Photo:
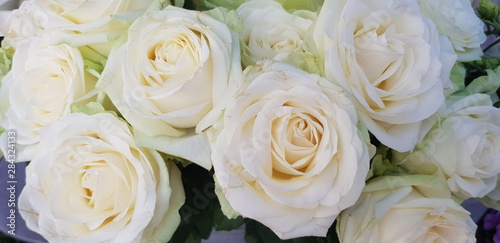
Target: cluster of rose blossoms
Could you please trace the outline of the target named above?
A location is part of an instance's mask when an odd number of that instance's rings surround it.
[[[477,16],[469,0],[337,0],[285,2],[268,0],[206,1],[207,11],[183,9],[183,0],[115,0],[89,1],[27,0],[17,10],[0,13],[0,29],[4,37],[0,51],[0,127],[17,133],[17,161],[28,161],[26,184],[19,199],[19,209],[28,226],[51,242],[167,242],[181,221],[179,210],[185,199],[180,170],[174,159],[189,161],[214,172],[218,197],[228,218],[241,216],[259,221],[283,239],[305,236],[324,236],[335,221],[337,235],[342,242],[473,242],[476,226],[460,202],[469,198],[480,198],[490,205],[499,205],[500,191],[497,182],[500,171],[500,110],[492,105],[499,100],[495,92],[500,85],[500,71],[493,70],[465,85],[466,70],[461,63],[480,59],[483,55],[480,45],[485,41],[484,24]],[[1,137],[1,146],[7,146],[5,131]]]

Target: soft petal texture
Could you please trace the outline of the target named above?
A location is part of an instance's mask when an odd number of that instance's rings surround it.
[[[205,136],[202,132],[216,121],[241,82],[241,68],[237,35],[224,24],[203,13],[169,6],[164,11],[150,11],[133,23],[129,31],[128,41],[123,45],[112,52],[102,76],[97,86],[108,94],[113,103],[128,122],[138,131],[150,137],[166,136],[173,139],[178,138],[201,150],[209,146],[206,138],[189,138],[193,136]],[[192,159],[193,152],[182,149],[168,153],[177,156]],[[209,156],[193,162],[208,168]],[[205,144],[197,143],[206,140]]]
[[[324,59],[324,72],[327,78],[343,87],[351,96],[355,103],[361,119],[378,140],[389,147],[399,151],[411,151],[416,144],[421,121],[434,114],[444,101],[444,89],[451,85],[449,75],[456,58],[450,42],[446,37],[439,35],[434,24],[426,17],[421,14],[417,2],[412,0],[395,1],[375,0],[326,0],[320,12],[313,33],[317,50]]]
[[[363,242],[380,243],[387,242],[403,243],[414,242],[475,242],[475,232],[476,226],[470,217],[467,211],[449,197],[449,193],[436,193],[435,183],[441,182],[430,176],[412,175],[406,176],[378,177],[368,183],[357,203],[340,214],[337,224],[337,233],[341,242],[350,243]]]
[[[19,209],[29,228],[39,233],[51,242],[161,242],[169,239],[180,222],[178,211],[182,203],[184,192],[179,186],[180,180],[177,169],[171,166],[168,170],[164,161],[156,151],[137,147],[126,123],[107,113],[100,113],[90,116],[80,113],[73,113],[44,128],[39,150],[27,168],[27,181],[19,199]],[[175,174],[169,180],[169,169]]]
[[[223,194],[234,210],[246,217],[252,218],[271,228],[280,238],[285,239],[303,236],[324,236],[340,211],[355,203],[364,185],[364,179],[368,173],[369,158],[367,146],[363,141],[356,125],[356,115],[353,105],[340,88],[333,85],[319,76],[310,74],[287,64],[267,60],[245,70],[246,82],[225,111],[223,125],[217,124],[214,129],[222,129],[215,132],[218,136],[213,139],[212,159],[217,179]]]
[[[89,45],[98,52],[107,56],[115,40],[120,36],[125,33],[129,26],[126,22],[122,21],[120,16],[125,15],[130,15],[135,16],[134,11],[145,11],[154,0],[143,0],[139,1],[131,0],[82,1],[74,0],[69,1],[47,0],[37,0],[35,1],[24,1],[19,8],[12,15],[7,21],[8,28],[4,33],[6,39],[2,42],[3,47],[11,48],[16,48],[17,44],[24,39],[35,36],[40,37],[47,37],[52,44],[66,43],[74,47]]]
[[[145,10],[154,1],[150,0],[141,1],[125,0],[92,1],[84,1],[74,0],[70,1],[50,0],[38,0],[41,5],[45,6],[66,19],[67,19],[76,24],[87,23],[101,18],[105,16],[109,16],[113,14],[130,11]]]
[[[7,34],[8,28],[7,21],[10,17],[12,15],[12,11],[4,11],[0,10],[0,36],[5,36],[6,32]]]
[[[278,2],[270,0],[253,0],[240,5],[236,11],[240,17],[243,25],[243,30],[240,34],[240,39],[244,46],[242,58],[243,63],[248,66],[254,64],[262,59],[272,59],[292,64],[294,64],[294,57],[296,57],[304,52],[303,42],[307,31],[315,19],[316,14],[308,11],[297,11],[292,14],[288,13]],[[310,15],[312,18],[305,18],[304,15]]]
[[[482,55],[481,44],[486,40],[486,36],[484,32],[484,24],[475,13],[470,0],[418,0],[422,10],[422,13],[431,19],[436,26],[439,33],[445,34],[449,38],[458,57],[458,61],[465,62],[480,59]]]
[[[500,184],[498,180],[500,179],[500,177],[498,177],[497,180],[497,184],[494,190],[493,190],[483,197],[478,199],[482,204],[489,208],[493,208],[497,210],[500,210]]]
[[[0,111],[3,115],[0,124],[4,129],[12,129],[17,131],[18,161],[29,161],[34,154],[36,147],[40,140],[39,135],[40,129],[70,112],[70,106],[92,89],[96,82],[95,78],[84,73],[84,62],[79,50],[64,44],[55,46],[49,45],[45,39],[31,38],[20,43],[19,48],[13,56],[12,69],[2,80],[2,85],[0,89]]]
[[[447,179],[448,185],[453,194],[462,199],[474,197],[483,197],[497,186],[497,179],[500,172],[500,109],[493,107],[488,95],[480,94],[474,94],[462,98],[449,104],[447,108],[438,114],[440,119],[434,125],[424,138],[421,144],[417,145],[416,151],[408,156],[401,165],[414,172],[418,173],[430,166],[437,165]]]
[[[193,161],[204,168],[210,169],[212,165],[211,158],[211,152],[208,139],[206,136],[198,136],[191,134],[188,136],[178,137],[162,136],[150,137],[138,131],[134,132],[138,145],[158,150],[167,154],[175,154],[176,156],[184,158],[190,161]]]

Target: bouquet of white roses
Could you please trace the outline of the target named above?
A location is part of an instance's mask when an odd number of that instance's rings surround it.
[[[500,56],[496,38],[500,35],[499,5],[487,0],[472,3],[468,0],[313,0],[309,1],[265,0],[117,0],[83,1],[28,0],[12,11],[0,11],[0,33],[4,36],[0,50],[0,148],[11,169],[18,162],[28,162],[25,187],[15,205],[28,227],[50,242],[195,242],[208,238],[212,230],[232,230],[245,225],[247,242],[266,242],[290,239],[310,241],[371,242],[474,242],[476,225],[460,203],[473,197],[489,207],[500,209],[500,112],[499,106]],[[0,1],[1,8],[16,1]]]

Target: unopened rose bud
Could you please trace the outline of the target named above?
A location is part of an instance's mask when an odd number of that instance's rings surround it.
[[[497,20],[500,13],[500,11],[499,7],[496,3],[492,2],[489,0],[481,0],[477,9],[478,12],[480,16],[484,19],[493,21]]]

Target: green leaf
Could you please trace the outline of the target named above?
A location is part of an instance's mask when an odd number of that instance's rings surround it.
[[[239,217],[235,219],[228,219],[222,212],[220,204],[215,193],[215,183],[213,179],[213,172],[206,170],[195,164],[191,164],[187,166],[180,168],[184,187],[186,195],[186,201],[179,211],[182,219],[180,225],[174,234],[170,242],[199,242],[203,239],[208,239],[213,230],[231,230],[239,228],[244,222],[243,218]]]
[[[234,10],[238,8],[239,6],[245,2],[247,1],[243,0],[205,0],[204,3],[205,6],[209,8],[223,7],[229,9]]]
[[[291,242],[289,241],[284,241],[280,240],[278,236],[268,228],[260,223],[254,220],[250,219],[245,219],[246,228],[245,229],[245,239],[247,243],[262,243],[267,242],[265,243],[286,242]]]
[[[233,230],[239,228],[244,222],[244,218],[240,216],[236,218],[232,219],[229,219],[222,211],[220,206],[214,208],[214,212],[213,219],[214,229],[220,231],[222,230],[227,231]]]
[[[465,88],[465,91],[470,94],[479,93],[493,94],[500,86],[500,67],[498,67],[494,70],[489,70],[491,69],[486,70],[487,75],[486,76],[482,76],[475,79]]]
[[[182,179],[186,196],[186,201],[179,211],[181,216],[181,223],[170,241],[174,243],[181,242],[201,242],[201,239],[207,239],[212,229],[212,224],[211,213],[206,212],[213,210],[213,204],[211,204],[211,199],[215,197],[215,193],[210,194],[210,189],[204,189],[213,182],[213,181],[208,171],[194,164],[181,168]]]
[[[463,63],[464,67],[467,69],[467,73],[465,81],[465,86],[467,86],[475,79],[479,77],[487,75],[487,70],[493,70],[500,66],[500,58],[492,57],[484,57],[480,60]]]
[[[483,57],[482,59],[474,61],[463,63],[464,67],[472,71],[473,70],[477,71],[485,75],[486,70],[490,69],[492,70],[496,68],[500,65],[500,59],[495,57]]]
[[[10,237],[10,235],[5,234],[7,233],[0,232],[0,242],[5,243],[22,243],[24,242],[20,241],[14,239]]]
[[[205,8],[204,3],[203,5],[203,0],[186,0],[184,4],[184,8],[186,9],[193,10],[201,10]]]

